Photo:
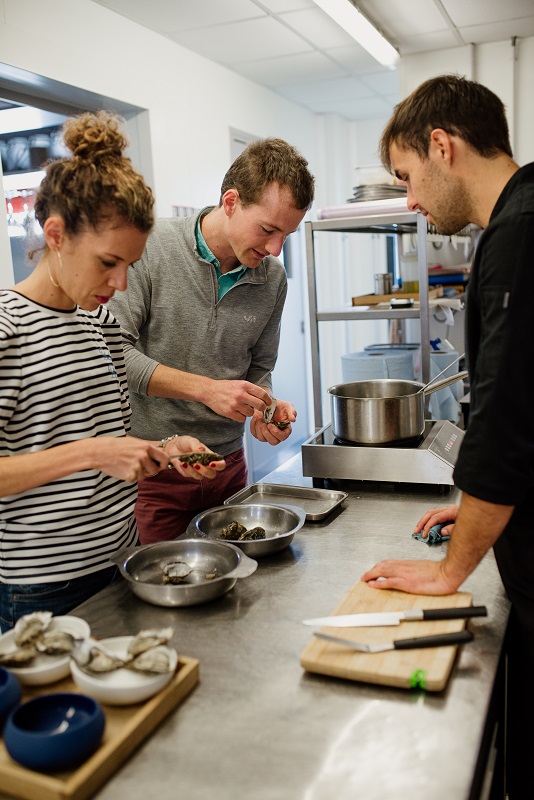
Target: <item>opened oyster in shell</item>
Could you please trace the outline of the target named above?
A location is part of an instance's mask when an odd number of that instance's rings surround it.
[[[169,627],[161,629],[141,630],[130,642],[124,657],[118,655],[107,648],[102,643],[90,638],[76,642],[72,652],[72,657],[78,668],[89,674],[101,675],[124,668],[141,672],[161,674],[172,671],[176,668],[176,651],[167,646],[175,630]]]
[[[52,612],[45,611],[30,613],[19,618],[13,629],[14,649],[0,653],[0,665],[10,667],[22,667],[31,665],[35,657],[39,654],[54,656],[67,655],[71,653],[75,639],[74,635],[61,627],[50,627],[53,616]]]
[[[164,584],[178,584],[183,582],[192,572],[192,568],[184,562],[172,562],[165,565],[163,569],[162,580]]]

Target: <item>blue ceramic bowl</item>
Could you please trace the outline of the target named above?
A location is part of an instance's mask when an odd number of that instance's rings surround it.
[[[72,693],[57,693],[39,696],[19,706],[12,711],[6,722],[3,736],[6,749],[13,759],[27,768],[45,772],[69,769],[77,765],[89,757],[98,748],[105,726],[105,719],[101,706],[94,700],[84,695]]]
[[[0,667],[0,731],[5,719],[11,710],[20,702],[22,695],[22,691],[19,683],[15,676],[7,670]]]

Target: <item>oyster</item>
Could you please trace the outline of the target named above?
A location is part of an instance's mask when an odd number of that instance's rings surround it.
[[[16,623],[13,630],[16,645],[20,647],[26,644],[33,642],[48,626],[52,617],[52,612],[36,612],[22,616]]]
[[[7,667],[24,667],[31,663],[37,653],[32,645],[25,645],[14,650],[0,654],[0,665]]]
[[[70,653],[74,645],[75,637],[66,631],[57,628],[43,631],[35,641],[35,646],[38,651],[50,655],[60,655]]]
[[[271,420],[271,424],[275,425],[278,429],[283,430],[287,428],[287,427],[292,423],[288,420],[279,421]]]
[[[239,536],[238,541],[243,541],[263,539],[266,537],[266,533],[265,529],[260,526],[257,526],[249,530],[247,530]]]
[[[271,423],[274,415],[277,403],[276,399],[273,398],[270,406],[266,408],[263,414],[263,421],[266,423]]]
[[[232,521],[222,529],[220,533],[219,538],[226,540],[237,540],[241,534],[246,533],[246,528],[241,524],[237,521]]]
[[[90,638],[75,642],[72,652],[72,656],[77,665],[82,669],[90,673],[105,673],[113,671],[127,665],[126,661],[107,650],[93,639]]]
[[[174,628],[168,627],[169,628],[141,630],[130,643],[128,647],[128,654],[134,657],[150,649],[167,643],[172,637],[174,632]]]
[[[161,645],[144,651],[127,664],[128,668],[141,672],[145,672],[162,674],[173,671],[176,664],[175,651],[168,647]]]
[[[163,570],[162,579],[164,584],[178,584],[182,582],[190,575],[193,570],[189,565],[184,562],[179,561],[166,564]]]
[[[193,452],[170,456],[171,459],[176,459],[183,463],[190,465],[199,464],[206,466],[215,461],[219,461],[224,460],[224,456],[213,452],[205,451],[207,452]]]
[[[218,570],[216,566],[210,571],[205,573],[205,576],[204,576],[206,580],[212,580],[219,577],[220,575]]]

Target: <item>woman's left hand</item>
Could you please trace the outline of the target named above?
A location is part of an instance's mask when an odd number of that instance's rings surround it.
[[[198,463],[194,464],[190,464],[180,461],[179,455],[194,452],[211,452],[208,447],[194,437],[186,435],[175,437],[168,442],[164,449],[167,456],[179,456],[170,458],[170,462],[174,468],[178,472],[184,477],[199,481],[204,478],[211,479],[215,478],[218,472],[224,470],[227,463],[223,460],[212,461],[206,466]]]

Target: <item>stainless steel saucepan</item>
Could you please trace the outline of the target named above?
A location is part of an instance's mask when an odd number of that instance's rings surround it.
[[[335,437],[349,442],[366,445],[374,445],[389,444],[418,438],[423,434],[425,426],[425,397],[468,376],[467,370],[461,371],[448,378],[436,380],[454,364],[450,365],[426,385],[416,381],[389,379],[365,380],[335,385],[328,389],[331,398],[332,430]]]

